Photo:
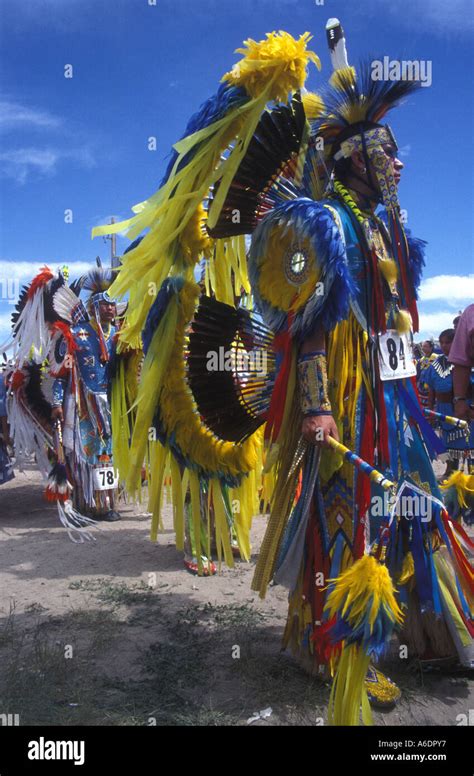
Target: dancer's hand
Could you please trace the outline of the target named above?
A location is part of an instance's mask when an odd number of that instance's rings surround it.
[[[302,426],[302,434],[306,441],[325,447],[329,447],[327,440],[329,435],[339,441],[339,437],[336,424],[332,415],[321,415],[319,416],[313,416],[305,417]]]

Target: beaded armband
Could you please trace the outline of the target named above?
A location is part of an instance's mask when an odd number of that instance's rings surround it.
[[[298,373],[301,403],[301,408],[305,416],[328,415],[332,414],[332,410],[328,394],[328,385],[326,361],[326,354],[322,351],[317,351],[300,356],[298,360]]]

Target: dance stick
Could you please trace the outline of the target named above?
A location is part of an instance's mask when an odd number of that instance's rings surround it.
[[[424,413],[428,416],[439,420],[448,424],[462,429],[466,431],[469,429],[469,425],[468,421],[464,420],[451,416],[450,416],[424,408]]]
[[[341,443],[329,436],[326,440],[333,449],[341,454],[347,460],[360,470],[370,477],[370,479],[380,485],[385,490],[396,489],[396,484],[388,479],[381,473]]]

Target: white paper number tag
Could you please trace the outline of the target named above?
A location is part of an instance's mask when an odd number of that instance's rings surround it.
[[[379,354],[380,377],[382,381],[412,377],[416,375],[416,366],[413,357],[411,342],[407,333],[401,335],[395,330],[390,329],[384,334],[380,334],[378,338],[379,349],[378,356]]]
[[[111,466],[95,467],[93,471],[94,489],[97,490],[102,491],[116,488],[118,484],[118,475],[116,478],[114,468]]]

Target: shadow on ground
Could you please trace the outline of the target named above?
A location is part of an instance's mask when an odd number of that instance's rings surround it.
[[[173,594],[173,614],[164,606],[156,590],[151,591],[143,585],[117,585],[109,580],[88,580],[84,583],[101,607],[97,609],[76,609],[60,617],[49,617],[39,604],[32,605],[23,615],[13,612],[0,623],[0,658],[3,668],[0,683],[0,709],[19,715],[21,725],[89,724],[96,725],[244,725],[253,713],[272,706],[272,724],[321,724],[328,695],[328,686],[305,675],[289,657],[274,650],[280,630],[266,624],[264,615],[247,603],[236,605],[189,605],[182,596]]]

